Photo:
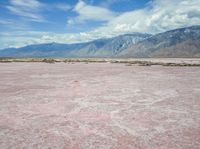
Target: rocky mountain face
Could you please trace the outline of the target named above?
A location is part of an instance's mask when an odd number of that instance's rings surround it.
[[[0,51],[0,57],[69,57],[111,57],[134,58],[161,57],[200,57],[200,26],[193,26],[191,27],[183,28],[169,31],[162,33],[154,35],[138,33],[128,34],[123,35],[112,38],[94,40],[94,41],[82,43],[72,44],[65,44],[53,43],[33,45],[26,46],[21,48],[17,48],[5,49]]]
[[[178,29],[169,31],[152,36],[134,45],[130,48],[123,51],[117,56],[122,57],[150,57],[196,57],[200,57],[200,26],[193,26],[191,27]]]

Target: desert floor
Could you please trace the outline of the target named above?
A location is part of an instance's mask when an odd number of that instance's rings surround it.
[[[124,64],[98,63],[76,63],[72,64],[62,63],[49,64],[45,63],[17,63],[0,63],[0,149],[38,149],[94,149],[199,149],[200,145],[200,67],[175,67],[153,66],[128,66]]]

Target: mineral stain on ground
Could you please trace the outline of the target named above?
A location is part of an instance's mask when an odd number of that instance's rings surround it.
[[[61,63],[50,64],[44,63],[0,63],[0,149],[10,149],[14,148],[19,149],[25,148],[34,149],[91,149],[199,149],[200,144],[200,67],[194,67],[133,66],[127,66],[123,64],[99,63],[77,63],[73,64]]]

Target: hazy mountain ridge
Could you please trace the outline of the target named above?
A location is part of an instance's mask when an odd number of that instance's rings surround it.
[[[73,44],[48,43],[46,44],[31,45],[20,48],[15,48],[5,49],[1,51],[0,52],[0,57],[98,57],[107,56],[111,57],[118,54],[119,53],[123,50],[129,48],[134,44],[151,36],[150,34],[134,33],[132,34],[128,34],[117,36],[118,37],[100,39],[89,42]]]
[[[100,39],[88,42],[83,43],[71,44],[67,44],[51,43],[45,44],[31,45],[20,48],[14,48],[2,50],[0,52],[0,57],[126,57],[124,58],[134,57],[138,58],[139,57],[200,57],[200,26],[194,26],[190,27],[177,29],[154,35],[140,33],[126,34],[111,38]]]

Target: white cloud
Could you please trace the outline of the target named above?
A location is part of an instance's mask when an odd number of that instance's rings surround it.
[[[19,16],[24,17],[33,21],[41,22],[45,20],[41,14],[39,13],[43,7],[44,7],[46,6],[42,3],[36,0],[29,0],[27,3],[27,0],[10,0],[10,5],[6,6],[7,9],[14,14]]]
[[[83,32],[79,33],[63,34],[54,33],[50,32],[29,31],[15,31],[11,32],[0,32],[0,37],[4,37],[5,38],[0,38],[0,49],[11,47],[20,47],[32,44],[49,43],[55,42],[60,43],[73,43],[90,41],[96,38],[96,39],[102,37],[102,36],[97,34],[96,36],[92,34]]]
[[[67,11],[71,9],[71,6],[67,4],[61,3],[57,3],[59,4],[55,4],[54,7],[63,11]]]
[[[122,34],[130,32],[138,32],[157,33],[176,28],[189,26],[196,25],[200,25],[200,0],[164,0],[166,1],[160,0],[156,0],[148,6],[146,8],[129,12],[124,13],[116,17],[108,22],[105,26],[97,28],[94,32],[95,33],[102,33],[102,32],[106,34],[115,35]]]
[[[43,16],[42,12],[47,11],[51,11],[55,9],[58,9],[63,11],[67,11],[72,8],[71,7],[71,6],[65,3],[57,3],[51,4],[43,3],[38,0],[10,0],[9,3],[10,1],[9,5],[5,6],[5,8],[6,8],[15,15],[26,18],[28,20],[38,22],[47,22],[45,18]]]
[[[114,18],[116,15],[115,13],[107,9],[102,7],[89,5],[84,2],[81,0],[80,0],[75,7],[73,11],[75,11],[78,15],[78,16],[69,20],[68,19],[68,24],[70,25],[72,24],[81,23],[85,21],[91,20],[92,21],[108,21]]]
[[[9,10],[17,15],[29,18],[32,20],[37,21],[39,22],[44,20],[42,16],[38,14],[33,13],[29,11],[27,11],[20,9],[17,8],[12,6],[7,6],[7,10],[8,8]]]
[[[13,21],[8,19],[2,19],[1,21],[0,19],[0,24],[4,25],[8,25],[13,24]]]
[[[27,0],[29,1],[25,0],[10,0],[10,3],[14,6],[27,7],[25,8],[36,9],[40,8],[44,5],[43,4],[36,0]]]

